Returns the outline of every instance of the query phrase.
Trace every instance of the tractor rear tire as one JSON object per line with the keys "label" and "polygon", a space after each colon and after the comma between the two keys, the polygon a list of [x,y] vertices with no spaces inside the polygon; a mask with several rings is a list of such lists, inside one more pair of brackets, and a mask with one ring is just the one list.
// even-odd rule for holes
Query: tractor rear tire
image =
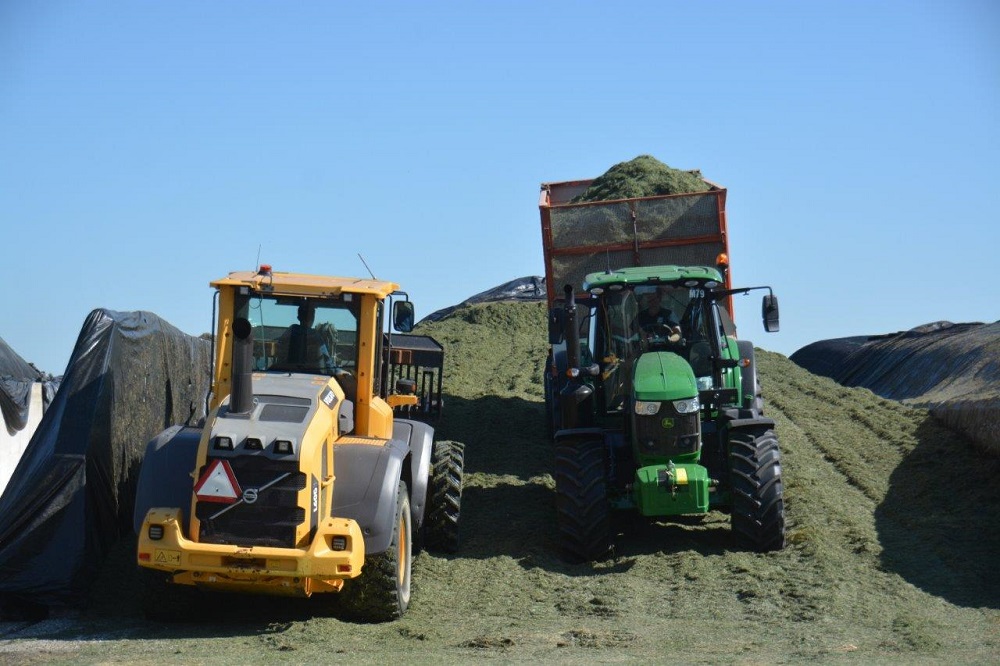
{"label": "tractor rear tire", "polygon": [[452,441],[440,441],[434,443],[431,457],[427,512],[424,524],[424,542],[429,549],[452,553],[458,550],[460,542],[459,530],[464,468],[464,444]]}
{"label": "tractor rear tire", "polygon": [[556,501],[559,541],[561,549],[569,559],[576,561],[593,561],[605,557],[611,548],[609,508],[607,497],[605,470],[605,447],[602,439],[585,439],[557,443],[555,450],[555,467]]}
{"label": "tractor rear tire", "polygon": [[732,529],[739,539],[752,549],[761,552],[781,550],[785,545],[785,519],[779,445],[777,437],[773,430],[765,425],[747,428],[737,428],[729,432],[729,458],[732,501],[731,516]]}
{"label": "tractor rear tire", "polygon": [[385,551],[366,557],[361,575],[354,579],[346,581],[339,601],[346,617],[359,622],[375,623],[395,620],[402,616],[408,608],[411,594],[412,547],[412,522],[407,486],[401,480],[398,487],[393,535],[389,546]]}

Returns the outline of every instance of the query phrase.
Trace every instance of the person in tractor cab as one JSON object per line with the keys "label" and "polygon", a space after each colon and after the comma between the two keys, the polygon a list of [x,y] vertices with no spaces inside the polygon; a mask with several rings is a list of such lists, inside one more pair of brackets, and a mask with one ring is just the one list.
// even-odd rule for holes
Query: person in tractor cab
{"label": "person in tractor cab", "polygon": [[299,323],[291,325],[279,338],[277,342],[277,364],[308,372],[326,371],[331,364],[329,353],[323,340],[319,333],[313,326],[315,319],[315,305],[305,302],[298,306],[297,317]]}
{"label": "person in tractor cab", "polygon": [[654,333],[658,330],[663,332],[669,329],[670,333],[680,335],[679,323],[673,315],[672,310],[662,307],[660,290],[655,288],[643,295],[643,309],[639,311],[637,320],[640,328],[647,334]]}

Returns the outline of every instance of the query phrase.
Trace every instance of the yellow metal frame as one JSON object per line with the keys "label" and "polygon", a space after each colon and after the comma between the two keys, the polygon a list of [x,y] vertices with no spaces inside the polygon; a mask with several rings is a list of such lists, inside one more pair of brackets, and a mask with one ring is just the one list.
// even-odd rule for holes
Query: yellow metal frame
{"label": "yellow metal frame", "polygon": [[[154,508],[147,513],[139,537],[137,556],[140,566],[174,573],[174,583],[202,585],[223,589],[261,588],[275,594],[303,594],[339,590],[343,581],[360,575],[364,560],[364,539],[358,522],[348,519],[330,518],[321,522],[311,545],[307,548],[247,547],[193,542],[183,536],[180,509]],[[160,526],[163,530],[163,538],[153,541],[149,536],[149,526]],[[345,537],[346,550],[333,550],[332,542],[335,537]]]}

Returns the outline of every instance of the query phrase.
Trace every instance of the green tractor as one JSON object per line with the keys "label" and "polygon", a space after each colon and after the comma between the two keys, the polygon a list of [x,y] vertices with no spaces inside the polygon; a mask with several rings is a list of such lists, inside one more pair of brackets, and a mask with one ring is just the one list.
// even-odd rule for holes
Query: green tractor
{"label": "green tractor", "polygon": [[768,290],[762,302],[763,326],[768,333],[779,329],[778,301],[769,287],[728,288],[725,264],[717,268],[701,266],[639,266],[586,274],[580,295],[569,284],[549,316],[550,358],[546,381],[546,399],[550,430],[555,444],[555,474],[560,545],[571,559],[596,560],[608,554],[612,547],[615,512],[630,511],[654,519],[705,514],[714,509],[730,512],[732,530],[745,547],[758,551],[777,551],[785,546],[785,519],[779,446],[774,421],[765,416],[752,343],[737,339],[731,317],[731,296],[757,289]]}

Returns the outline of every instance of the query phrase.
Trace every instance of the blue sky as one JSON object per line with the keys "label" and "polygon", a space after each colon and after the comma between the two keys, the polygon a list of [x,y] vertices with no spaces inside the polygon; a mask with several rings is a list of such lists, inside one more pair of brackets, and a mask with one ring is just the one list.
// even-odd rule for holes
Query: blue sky
{"label": "blue sky", "polygon": [[417,303],[419,317],[511,279],[544,273],[537,206],[540,182],[596,177],[616,163],[647,153],[676,168],[700,168],[708,179],[726,186],[734,284],[773,286],[782,303],[782,332],[763,333],[757,295],[736,300],[741,335],[784,355],[819,339],[898,331],[936,320],[993,322],[1000,318],[997,268],[1000,158],[1000,2],[967,0],[890,2],[256,2],[104,2],[5,0],[0,5],[0,210],[6,283],[0,337],[42,370],[62,374],[86,314],[95,308],[151,311],[191,335],[210,330],[212,279],[265,262],[277,270],[365,276],[361,252],[378,277],[398,281]]}

